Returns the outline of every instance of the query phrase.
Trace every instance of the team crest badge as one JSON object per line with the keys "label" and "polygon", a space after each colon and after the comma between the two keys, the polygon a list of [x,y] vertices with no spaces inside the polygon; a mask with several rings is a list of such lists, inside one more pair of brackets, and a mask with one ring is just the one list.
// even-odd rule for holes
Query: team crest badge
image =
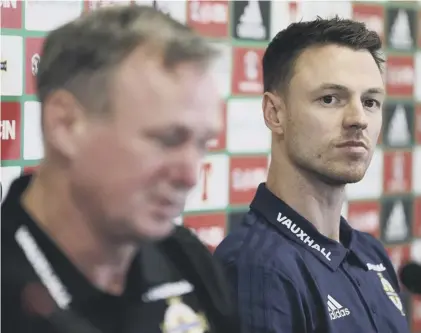
{"label": "team crest badge", "polygon": [[376,273],[379,277],[383,287],[383,289],[388,297],[401,313],[404,317],[406,315],[405,314],[401,300],[399,296],[395,291],[393,287],[390,283],[383,275],[381,272]]}
{"label": "team crest badge", "polygon": [[161,327],[162,333],[170,333],[174,332],[181,333],[206,333],[208,329],[208,324],[206,319],[204,315],[200,313],[196,313],[193,309],[184,303],[182,301],[180,297],[174,297],[167,300],[168,306],[164,316],[164,321]]}

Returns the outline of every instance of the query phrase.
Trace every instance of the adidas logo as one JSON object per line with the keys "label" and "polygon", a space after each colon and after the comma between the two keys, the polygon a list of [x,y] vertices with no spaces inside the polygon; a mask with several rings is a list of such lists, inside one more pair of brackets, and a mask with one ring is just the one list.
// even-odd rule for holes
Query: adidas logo
{"label": "adidas logo", "polygon": [[348,308],[345,308],[340,304],[332,297],[329,294],[327,297],[328,299],[327,304],[329,312],[329,315],[331,320],[335,320],[350,315],[350,312]]}

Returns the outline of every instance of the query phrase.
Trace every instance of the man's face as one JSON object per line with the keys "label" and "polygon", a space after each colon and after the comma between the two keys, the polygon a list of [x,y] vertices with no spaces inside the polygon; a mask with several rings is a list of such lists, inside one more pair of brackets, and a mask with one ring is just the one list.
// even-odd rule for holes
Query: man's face
{"label": "man's face", "polygon": [[221,126],[220,100],[210,75],[191,64],[181,64],[172,72],[166,71],[157,61],[147,56],[141,50],[133,53],[117,71],[110,93],[112,101],[112,118],[88,120],[76,154],[72,160],[71,181],[75,198],[79,201],[96,216],[103,217],[105,225],[100,225],[123,237],[132,236],[134,240],[145,237],[155,239],[167,236],[173,228],[172,220],[182,212],[188,192],[196,183],[201,160],[206,150],[207,142],[219,133]]}
{"label": "man's face", "polygon": [[383,80],[375,61],[368,51],[355,51],[345,47],[331,45],[315,48],[311,48],[303,52],[298,59],[295,66],[295,71],[289,86],[284,127],[285,149],[291,161],[297,166],[321,178],[325,181],[337,184],[354,183],[362,179],[369,165],[381,129],[382,119],[382,106],[384,99]]}

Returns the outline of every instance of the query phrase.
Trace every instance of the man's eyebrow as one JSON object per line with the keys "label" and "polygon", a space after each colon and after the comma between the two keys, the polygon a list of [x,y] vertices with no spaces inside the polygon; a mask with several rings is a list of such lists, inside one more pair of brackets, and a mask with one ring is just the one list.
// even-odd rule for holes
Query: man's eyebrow
{"label": "man's eyebrow", "polygon": [[[192,130],[186,126],[182,125],[169,125],[171,126],[166,126],[148,129],[145,132],[147,136],[152,137],[156,137],[164,135],[175,135],[187,137],[192,135]],[[208,128],[201,132],[202,136],[206,138],[213,138],[219,135],[220,131],[219,129],[212,128]]]}
{"label": "man's eyebrow", "polygon": [[323,84],[319,86],[318,90],[326,90],[330,89],[331,90],[335,90],[348,91],[349,89],[345,86],[339,84],[327,83],[323,83]]}
{"label": "man's eyebrow", "polygon": [[[330,90],[349,91],[349,89],[345,86],[338,84],[329,83],[325,83],[321,85],[317,90]],[[383,88],[377,87],[375,88],[370,88],[364,91],[365,94],[385,94],[385,90]]]}
{"label": "man's eyebrow", "polygon": [[385,90],[382,88],[370,88],[365,91],[365,93],[372,94],[385,94]]}

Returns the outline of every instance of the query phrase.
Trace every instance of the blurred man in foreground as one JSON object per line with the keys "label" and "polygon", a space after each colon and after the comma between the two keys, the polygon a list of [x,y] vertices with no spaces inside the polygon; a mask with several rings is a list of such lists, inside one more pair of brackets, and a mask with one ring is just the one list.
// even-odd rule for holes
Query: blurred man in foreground
{"label": "blurred man in foreground", "polygon": [[375,32],[368,31],[362,23],[336,19],[295,23],[277,34],[268,47],[263,58],[264,85],[265,89],[262,106],[265,123],[272,133],[272,153],[267,182],[260,185],[240,228],[225,239],[216,250],[215,255],[223,262],[230,277],[238,304],[244,333],[330,333],[382,332],[408,333],[407,319],[399,296],[399,286],[395,272],[381,243],[369,235],[352,229],[340,214],[345,195],[345,185],[362,180],[372,158],[382,124],[382,108],[385,96],[381,70],[382,61],[380,57],[381,41]]}
{"label": "blurred man in foreground", "polygon": [[206,248],[187,230],[173,225],[172,220],[182,212],[188,192],[196,183],[197,171],[208,141],[216,136],[221,126],[219,97],[208,67],[216,54],[204,40],[189,29],[150,7],[116,7],[98,10],[65,25],[50,33],[45,42],[37,79],[38,96],[42,106],[42,123],[46,156],[36,174],[22,177],[14,182],[2,207],[2,329],[4,333],[48,332],[100,332],[105,333],[154,332],[235,332],[232,311],[221,273]]}

